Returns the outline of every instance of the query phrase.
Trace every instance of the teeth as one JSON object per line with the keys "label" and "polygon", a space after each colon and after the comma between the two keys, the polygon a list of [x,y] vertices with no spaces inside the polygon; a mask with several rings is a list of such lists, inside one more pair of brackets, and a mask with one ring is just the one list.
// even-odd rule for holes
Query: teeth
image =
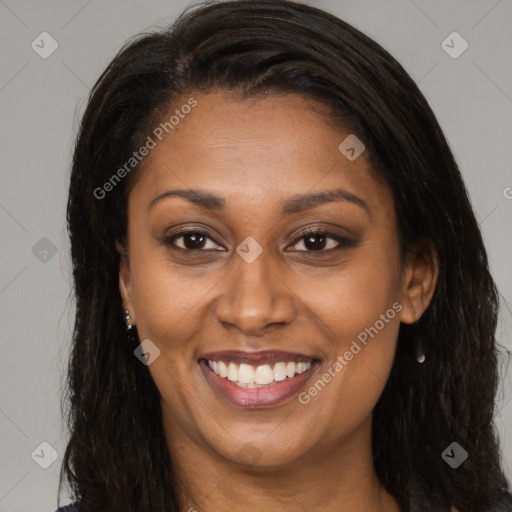
{"label": "teeth", "polygon": [[273,372],[272,368],[267,364],[266,365],[258,366],[255,372],[254,382],[257,384],[268,384],[272,383],[274,379]]}
{"label": "teeth", "polygon": [[285,380],[287,375],[286,372],[286,363],[282,362],[280,362],[275,364],[273,372],[275,381],[281,381]]}
{"label": "teeth", "polygon": [[218,373],[221,377],[226,378],[228,374],[228,371],[227,366],[223,361],[219,361],[218,364]]}
{"label": "teeth", "polygon": [[244,364],[240,364],[238,371],[238,382],[244,384],[250,384],[255,382],[255,373],[254,368],[250,365]]}
{"label": "teeth", "polygon": [[300,362],[296,364],[296,373],[300,374],[307,370],[309,368],[310,364],[302,362]]}
{"label": "teeth", "polygon": [[235,365],[237,364],[230,362],[228,368],[228,374],[227,376],[228,380],[233,381],[238,381],[238,365]]}
{"label": "teeth", "polygon": [[265,387],[284,380],[287,378],[292,378],[303,373],[311,367],[312,362],[279,362],[274,364],[273,368],[268,364],[261,365],[256,367],[248,364],[237,364],[233,362],[215,361],[208,360],[208,365],[216,374],[233,382],[239,386],[245,388]]}

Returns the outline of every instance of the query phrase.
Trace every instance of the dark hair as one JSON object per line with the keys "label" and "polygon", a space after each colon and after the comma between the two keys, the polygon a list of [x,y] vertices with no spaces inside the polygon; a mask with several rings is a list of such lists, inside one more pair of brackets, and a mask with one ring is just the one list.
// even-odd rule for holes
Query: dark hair
{"label": "dark hair", "polygon": [[[242,0],[201,4],[186,11],[171,27],[137,36],[121,49],[92,88],[76,142],[71,175],[67,215],[76,299],[76,316],[65,400],[70,401],[66,419],[71,433],[60,474],[59,495],[65,478],[82,511],[179,511],[180,481],[163,433],[159,392],[148,371],[132,354],[138,342],[128,344],[121,317],[122,305],[118,287],[119,256],[114,243],[125,238],[127,226],[126,199],[139,169],[135,169],[101,200],[95,193],[131,156],[169,107],[190,93],[226,90],[241,98],[296,94],[313,100],[328,111],[333,126],[344,126],[364,141],[375,172],[387,181],[395,202],[402,255],[428,240],[437,250],[440,274],[433,300],[421,319],[414,326],[401,325],[395,358],[389,379],[373,413],[373,452],[375,469],[382,483],[406,512],[415,500],[426,500],[425,489],[432,503],[455,506],[459,512],[505,510],[507,483],[500,466],[499,451],[493,420],[498,377],[495,335],[499,296],[489,271],[485,247],[461,176],[445,138],[428,103],[401,65],[375,42],[342,20],[314,7],[285,0]],[[470,457],[455,471],[440,455],[454,441],[467,451]],[[426,362],[419,366],[413,354],[419,342],[426,353]]]}

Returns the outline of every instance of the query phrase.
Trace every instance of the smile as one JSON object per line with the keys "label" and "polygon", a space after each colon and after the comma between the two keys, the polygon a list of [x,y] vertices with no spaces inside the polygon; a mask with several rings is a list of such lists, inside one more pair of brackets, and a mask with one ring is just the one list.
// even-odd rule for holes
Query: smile
{"label": "smile", "polygon": [[198,362],[201,369],[208,383],[219,396],[238,406],[245,407],[268,407],[284,403],[299,393],[321,363],[318,359],[303,355],[279,351],[244,352],[240,351],[223,351],[204,355]]}
{"label": "smile", "polygon": [[233,362],[215,361],[208,360],[209,367],[219,376],[227,379],[240,387],[248,388],[265,387],[283,381],[288,378],[292,378],[305,372],[311,367],[312,362],[280,362],[276,363],[272,366],[268,364],[260,365],[256,367],[248,364],[237,364]]}

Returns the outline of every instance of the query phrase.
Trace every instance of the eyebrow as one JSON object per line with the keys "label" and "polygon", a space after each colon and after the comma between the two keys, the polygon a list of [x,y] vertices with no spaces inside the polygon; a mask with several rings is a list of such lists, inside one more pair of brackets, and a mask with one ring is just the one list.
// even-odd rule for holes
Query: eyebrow
{"label": "eyebrow", "polygon": [[[289,215],[301,212],[329,202],[340,201],[345,201],[359,206],[365,210],[368,215],[370,215],[370,210],[366,202],[357,196],[341,188],[332,190],[306,194],[300,194],[293,196],[285,201],[280,212],[284,215]],[[154,198],[148,205],[148,211],[152,208],[159,202],[170,197],[181,197],[206,210],[218,211],[222,211],[226,210],[227,205],[226,201],[222,197],[206,191],[197,189],[177,189],[167,191]]]}

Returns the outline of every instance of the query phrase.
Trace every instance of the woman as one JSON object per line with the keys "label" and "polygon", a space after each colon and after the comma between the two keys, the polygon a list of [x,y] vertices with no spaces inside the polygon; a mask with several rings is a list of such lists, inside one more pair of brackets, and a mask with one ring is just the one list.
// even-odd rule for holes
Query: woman
{"label": "woman", "polygon": [[170,29],[137,37],[120,51],[93,87],[75,147],[68,210],[76,300],[76,320],[69,372],[69,442],[64,458],[59,489],[68,481],[78,511],[357,511],[512,511],[493,425],[497,353],[495,338],[498,298],[480,233],[459,170],[427,101],[401,66],[377,44],[346,23],[316,8],[283,0],[206,3],[183,14]]}

